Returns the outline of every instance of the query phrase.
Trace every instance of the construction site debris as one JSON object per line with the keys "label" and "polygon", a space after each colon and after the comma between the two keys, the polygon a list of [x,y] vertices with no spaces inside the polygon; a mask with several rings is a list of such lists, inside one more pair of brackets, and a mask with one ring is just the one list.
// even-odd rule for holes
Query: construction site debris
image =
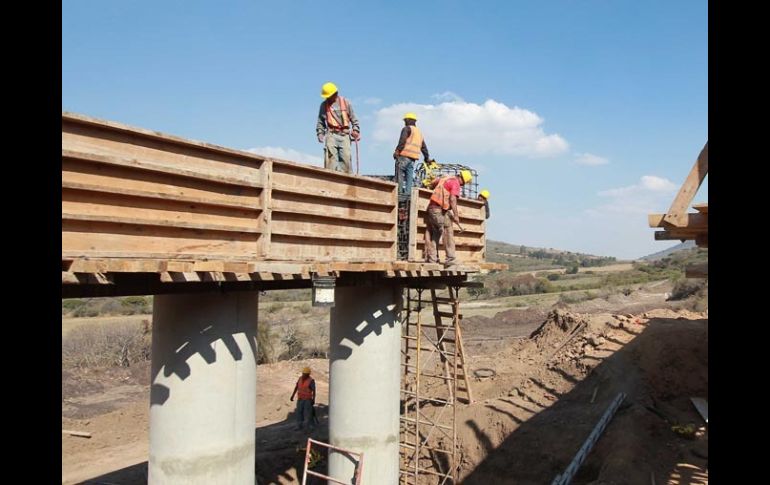
{"label": "construction site debris", "polygon": [[91,438],[92,434],[88,432],[75,431],[71,430],[64,430],[63,428],[62,433],[78,437]]}

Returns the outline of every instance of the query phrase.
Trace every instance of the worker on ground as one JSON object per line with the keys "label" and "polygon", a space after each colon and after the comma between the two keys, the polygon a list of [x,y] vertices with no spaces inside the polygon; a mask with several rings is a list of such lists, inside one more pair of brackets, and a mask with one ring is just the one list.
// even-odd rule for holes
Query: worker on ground
{"label": "worker on ground", "polygon": [[325,144],[325,151],[324,164],[325,168],[343,172],[352,173],[351,154],[351,139],[357,142],[360,138],[360,129],[358,120],[355,115],[349,101],[338,94],[338,90],[335,84],[328,82],[322,86],[321,95],[325,100],[320,106],[316,129],[318,141]]}
{"label": "worker on ground", "polygon": [[438,250],[442,236],[446,252],[445,267],[450,267],[456,265],[455,246],[452,222],[460,223],[457,202],[457,198],[461,193],[461,186],[472,181],[472,173],[468,170],[461,170],[459,174],[452,176],[443,176],[436,179],[430,186],[434,189],[427,207],[425,219],[426,228],[424,241],[426,262],[433,263],[439,263]]}
{"label": "worker on ground", "polygon": [[404,115],[403,119],[405,126],[402,128],[398,144],[393,154],[396,164],[396,181],[398,185],[400,194],[410,194],[413,185],[414,175],[414,163],[419,157],[421,152],[427,164],[429,160],[429,153],[420,129],[416,126],[417,116],[413,113],[409,112]]}
{"label": "worker on ground", "polygon": [[304,428],[307,422],[313,429],[313,410],[316,394],[316,388],[314,379],[310,376],[311,370],[308,366],[302,369],[302,374],[296,384],[290,399],[292,402],[296,393],[297,397],[297,403],[296,408],[297,424],[295,429],[300,430]]}
{"label": "worker on ground", "polygon": [[490,216],[489,200],[490,194],[488,190],[484,189],[479,193],[478,200],[483,201],[485,206],[486,217],[484,218],[488,219]]}

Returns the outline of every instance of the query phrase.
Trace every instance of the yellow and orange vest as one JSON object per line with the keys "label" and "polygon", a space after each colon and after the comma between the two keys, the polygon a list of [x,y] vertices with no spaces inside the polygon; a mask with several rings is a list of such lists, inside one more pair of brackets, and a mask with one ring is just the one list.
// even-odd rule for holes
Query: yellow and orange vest
{"label": "yellow and orange vest", "polygon": [[415,126],[410,126],[411,131],[409,137],[406,139],[404,147],[397,155],[410,158],[415,160],[419,159],[423,142],[423,137],[420,130]]}
{"label": "yellow and orange vest", "polygon": [[326,103],[326,117],[327,127],[331,130],[342,130],[348,127],[350,123],[348,108],[348,104],[342,96],[338,96],[337,100],[339,102],[341,114],[343,119],[341,121],[336,117],[332,107],[332,103]]}

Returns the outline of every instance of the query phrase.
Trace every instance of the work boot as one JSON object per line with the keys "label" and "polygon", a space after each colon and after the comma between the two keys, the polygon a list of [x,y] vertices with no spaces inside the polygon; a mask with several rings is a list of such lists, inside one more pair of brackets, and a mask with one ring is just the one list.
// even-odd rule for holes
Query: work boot
{"label": "work boot", "polygon": [[446,268],[454,267],[457,266],[457,261],[454,259],[450,260],[445,261],[444,266]]}

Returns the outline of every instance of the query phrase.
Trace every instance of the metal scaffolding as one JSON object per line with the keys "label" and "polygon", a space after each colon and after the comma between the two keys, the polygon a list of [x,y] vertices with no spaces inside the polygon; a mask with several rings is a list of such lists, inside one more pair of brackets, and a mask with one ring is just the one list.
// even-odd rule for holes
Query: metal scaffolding
{"label": "metal scaffolding", "polygon": [[[403,370],[401,408],[400,447],[401,460],[400,483],[417,485],[426,483],[447,484],[457,483],[458,460],[457,451],[456,420],[457,405],[460,401],[458,392],[466,394],[466,403],[472,400],[461,336],[458,292],[459,288],[448,287],[448,296],[437,296],[437,289],[409,288],[404,291],[406,299],[402,316],[402,364]],[[430,303],[433,311],[433,324],[423,322],[422,310]]]}

